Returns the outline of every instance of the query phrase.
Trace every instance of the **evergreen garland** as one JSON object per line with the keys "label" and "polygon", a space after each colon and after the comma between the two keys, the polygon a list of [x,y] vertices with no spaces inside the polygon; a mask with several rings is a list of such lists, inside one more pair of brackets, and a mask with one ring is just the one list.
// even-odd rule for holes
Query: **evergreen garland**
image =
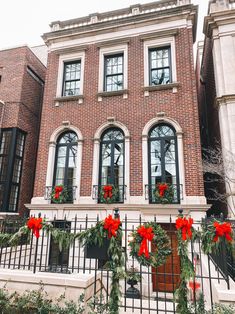
{"label": "evergreen garland", "polygon": [[[190,242],[191,238],[191,236],[186,237],[186,239],[183,237],[184,233],[181,228],[177,230],[178,250],[178,254],[180,258],[180,269],[181,273],[180,278],[180,283],[178,288],[175,293],[175,295],[177,298],[178,302],[176,310],[178,314],[189,314],[191,313],[190,309],[188,305],[188,289],[187,284],[190,278],[194,278],[195,277],[195,273],[194,269],[193,264],[189,258],[188,256],[189,256],[188,246]],[[180,215],[178,219],[180,219],[184,216]],[[194,230],[192,230],[192,236],[194,236]]]}

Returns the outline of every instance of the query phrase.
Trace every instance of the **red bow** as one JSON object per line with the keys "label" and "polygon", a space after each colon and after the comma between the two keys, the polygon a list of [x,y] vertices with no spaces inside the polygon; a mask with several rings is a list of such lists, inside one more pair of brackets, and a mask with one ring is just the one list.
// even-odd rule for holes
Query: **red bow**
{"label": "red bow", "polygon": [[36,218],[33,217],[29,218],[29,219],[27,223],[27,227],[33,231],[33,234],[37,237],[35,238],[39,238],[40,235],[39,234],[40,229],[42,229],[42,223],[43,219],[41,218]]}
{"label": "red bow", "polygon": [[198,290],[200,287],[200,283],[199,283],[195,281],[190,281],[189,283],[189,287],[194,291]]}
{"label": "red bow", "polygon": [[63,187],[61,186],[56,186],[55,189],[55,193],[54,198],[57,199],[59,198],[62,191],[63,191]]}
{"label": "red bow", "polygon": [[113,187],[111,185],[107,185],[103,187],[104,195],[104,199],[110,198],[111,200],[112,196],[112,191]]}
{"label": "red bow", "polygon": [[232,240],[232,231],[231,224],[227,222],[221,223],[221,224],[218,222],[214,222],[214,224],[213,224],[216,230],[215,231],[215,236],[213,240],[215,242],[217,242],[219,238],[224,236],[225,237],[227,241],[231,242]]}
{"label": "red bow", "polygon": [[165,182],[164,184],[160,184],[158,185],[159,193],[160,197],[164,197],[165,192],[168,188],[168,186]]}
{"label": "red bow", "polygon": [[150,258],[150,257],[148,249],[148,242],[146,241],[152,241],[154,236],[153,229],[152,227],[148,227],[140,226],[137,231],[139,235],[143,238],[139,249],[138,256],[141,256],[143,253],[147,259]]}
{"label": "red bow", "polygon": [[104,223],[104,229],[107,230],[108,230],[108,238],[111,238],[112,236],[116,237],[117,233],[116,233],[121,223],[119,218],[117,218],[113,219],[111,214],[110,216],[109,214],[109,216],[105,218]]}
{"label": "red bow", "polygon": [[176,221],[176,229],[179,230],[181,229],[182,235],[182,240],[184,241],[188,239],[186,238],[191,239],[192,237],[192,228],[193,220],[192,218],[188,218],[188,220],[185,216],[184,218],[179,217]]}

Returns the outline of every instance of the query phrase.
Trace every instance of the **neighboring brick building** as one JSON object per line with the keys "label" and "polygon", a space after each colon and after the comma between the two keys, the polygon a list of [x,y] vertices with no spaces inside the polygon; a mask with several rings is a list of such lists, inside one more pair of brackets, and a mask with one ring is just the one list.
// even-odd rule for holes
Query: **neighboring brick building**
{"label": "neighboring brick building", "polygon": [[[222,151],[225,164],[225,172],[226,177],[232,179],[226,186],[226,192],[222,183],[217,188],[220,195],[233,195],[235,191],[234,178],[235,180],[234,165],[228,163],[235,154],[235,91],[235,50],[234,46],[235,24],[235,8],[234,1],[226,0],[214,0],[209,2],[208,14],[205,18],[204,23],[204,30],[205,38],[204,45],[201,43],[198,48],[197,67],[196,66],[201,131],[202,144],[203,148],[213,148],[221,142]],[[213,205],[212,209],[213,213],[217,213],[222,212],[227,213],[227,209],[224,203],[216,201],[212,201]],[[206,183],[206,194],[209,198],[223,200],[217,195],[211,194],[216,185],[216,181],[212,184]],[[235,200],[234,196],[227,197],[229,216],[235,216],[234,212]],[[207,176],[210,176],[208,181],[213,181],[219,178],[213,177],[208,172]]]}
{"label": "neighboring brick building", "polygon": [[23,213],[25,209],[24,204],[30,201],[33,193],[34,179],[38,141],[43,93],[46,68],[35,55],[27,46],[24,46],[16,48],[0,50],[0,138],[0,205],[0,214],[7,213],[15,213],[19,212]]}
{"label": "neighboring brick building", "polygon": [[[66,21],[51,23],[51,32],[42,35],[49,49],[48,66],[42,115],[34,194],[32,204],[26,205],[35,213],[41,212],[49,217],[55,215],[61,219],[65,214],[71,219],[77,214],[89,210],[106,214],[106,210],[112,209],[116,206],[128,213],[150,215],[155,214],[169,220],[169,214],[177,215],[179,207],[199,220],[208,208],[204,195],[203,178],[201,168],[201,150],[196,85],[193,61],[193,44],[195,40],[196,29],[197,7],[191,4],[190,0],[165,0],[142,5],[135,5],[128,8]],[[50,204],[51,188],[60,184],[66,186],[69,191],[68,204]],[[106,207],[100,198],[100,193],[106,184],[113,184],[118,190],[115,205]],[[174,192],[170,204],[162,204],[155,192],[159,182],[167,182]]]}

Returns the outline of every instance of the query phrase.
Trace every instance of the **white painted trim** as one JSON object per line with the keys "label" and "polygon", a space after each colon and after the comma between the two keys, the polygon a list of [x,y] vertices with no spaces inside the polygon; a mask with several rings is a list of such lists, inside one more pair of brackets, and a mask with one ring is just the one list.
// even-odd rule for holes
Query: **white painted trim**
{"label": "white painted trim", "polygon": [[114,54],[123,53],[123,63],[124,61],[123,68],[123,89],[126,90],[128,85],[127,81],[128,77],[128,45],[126,44],[122,45],[118,45],[109,47],[100,48],[99,57],[99,75],[98,88],[98,92],[103,92],[104,90],[104,58],[105,56]]}
{"label": "white painted trim", "polygon": [[[65,126],[63,125],[59,127],[51,134],[49,145],[48,160],[47,167],[46,182],[46,186],[52,186],[53,182],[54,169],[55,159],[56,147],[56,143],[58,138],[63,132],[70,131],[74,131],[77,135],[78,139],[77,154],[76,168],[77,168],[76,178],[76,182],[75,183],[77,187],[76,194],[76,199],[73,203],[78,203],[79,202],[80,192],[81,174],[82,160],[83,138],[81,131],[76,127],[72,125]],[[37,201],[35,198],[31,201]]]}
{"label": "white painted trim", "polygon": [[165,46],[170,46],[171,56],[171,67],[172,83],[173,83],[177,82],[176,63],[175,41],[175,36],[170,36],[172,37],[159,38],[152,40],[148,40],[144,41],[144,85],[145,87],[150,86],[149,77],[149,49],[152,48],[157,48]]}
{"label": "white painted trim", "polygon": [[58,73],[57,82],[57,86],[56,97],[62,97],[63,79],[64,68],[64,64],[65,62],[76,61],[81,60],[81,70],[80,89],[80,95],[83,95],[84,77],[84,71],[85,55],[85,51],[81,52],[80,50],[79,52],[70,54],[64,54],[60,55],[59,60]]}
{"label": "white painted trim", "polygon": [[116,121],[114,122],[107,122],[103,124],[99,127],[95,133],[94,140],[93,164],[92,181],[92,188],[94,185],[98,185],[99,175],[99,171],[100,149],[100,139],[102,135],[103,132],[109,128],[113,127],[117,127],[121,129],[124,133],[125,139],[125,167],[124,180],[126,187],[127,185],[126,192],[126,200],[124,200],[124,203],[129,204],[130,200],[130,135],[129,131],[125,125],[120,122]]}
{"label": "white painted trim", "polygon": [[175,131],[176,131],[178,150],[178,156],[179,178],[179,183],[183,185],[183,199],[180,204],[186,204],[185,176],[184,158],[183,143],[183,132],[181,127],[178,122],[171,118],[167,117],[157,117],[152,119],[145,125],[145,126],[142,133],[142,156],[143,178],[143,196],[145,192],[145,185],[148,185],[149,182],[148,177],[148,166],[149,168],[148,159],[148,135],[150,130],[153,126],[158,124],[161,123],[165,123],[169,124],[174,127]]}

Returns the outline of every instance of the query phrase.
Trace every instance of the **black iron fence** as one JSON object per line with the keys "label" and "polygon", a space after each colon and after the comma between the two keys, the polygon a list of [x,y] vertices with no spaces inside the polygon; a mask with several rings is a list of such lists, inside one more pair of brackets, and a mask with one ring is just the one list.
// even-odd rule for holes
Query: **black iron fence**
{"label": "black iron fence", "polygon": [[[123,232],[122,247],[125,258],[125,265],[126,271],[134,272],[134,280],[127,278],[120,281],[122,292],[120,311],[128,313],[176,313],[177,300],[174,294],[180,282],[180,261],[177,251],[177,241],[175,223],[171,218],[161,225],[166,231],[170,239],[172,253],[168,258],[165,264],[157,268],[141,266],[136,260],[130,257],[128,244],[131,239],[131,234],[139,225],[145,221],[141,216],[132,218],[125,215],[121,215],[122,227]],[[106,258],[91,258],[78,240],[74,240],[71,246],[59,250],[59,243],[52,238],[51,234],[41,229],[40,236],[38,239],[32,235],[28,241],[19,242],[19,246],[11,246],[2,244],[0,247],[0,268],[27,270],[34,272],[56,272],[70,274],[74,273],[91,274],[94,276],[93,294],[103,303],[108,302],[111,289],[111,279],[112,273],[106,266]],[[207,308],[210,308],[215,296],[214,284],[223,284],[226,289],[230,289],[229,280],[230,274],[228,268],[222,269],[217,263],[215,256],[205,255],[202,253],[200,239],[195,241],[191,241],[189,258],[193,263],[196,275],[195,279],[189,284],[189,299],[195,306],[200,291],[204,296]],[[69,233],[78,233],[85,230],[95,225],[99,220],[99,216],[95,217],[83,217],[77,216],[72,220],[55,220],[51,223],[62,232]],[[225,264],[229,259],[224,250],[222,258]],[[157,223],[157,216],[152,219]],[[100,254],[100,249],[99,247],[96,254]],[[10,232],[11,226],[9,225],[8,232]],[[99,284],[96,283],[99,278]],[[197,291],[194,290],[197,285]]]}

